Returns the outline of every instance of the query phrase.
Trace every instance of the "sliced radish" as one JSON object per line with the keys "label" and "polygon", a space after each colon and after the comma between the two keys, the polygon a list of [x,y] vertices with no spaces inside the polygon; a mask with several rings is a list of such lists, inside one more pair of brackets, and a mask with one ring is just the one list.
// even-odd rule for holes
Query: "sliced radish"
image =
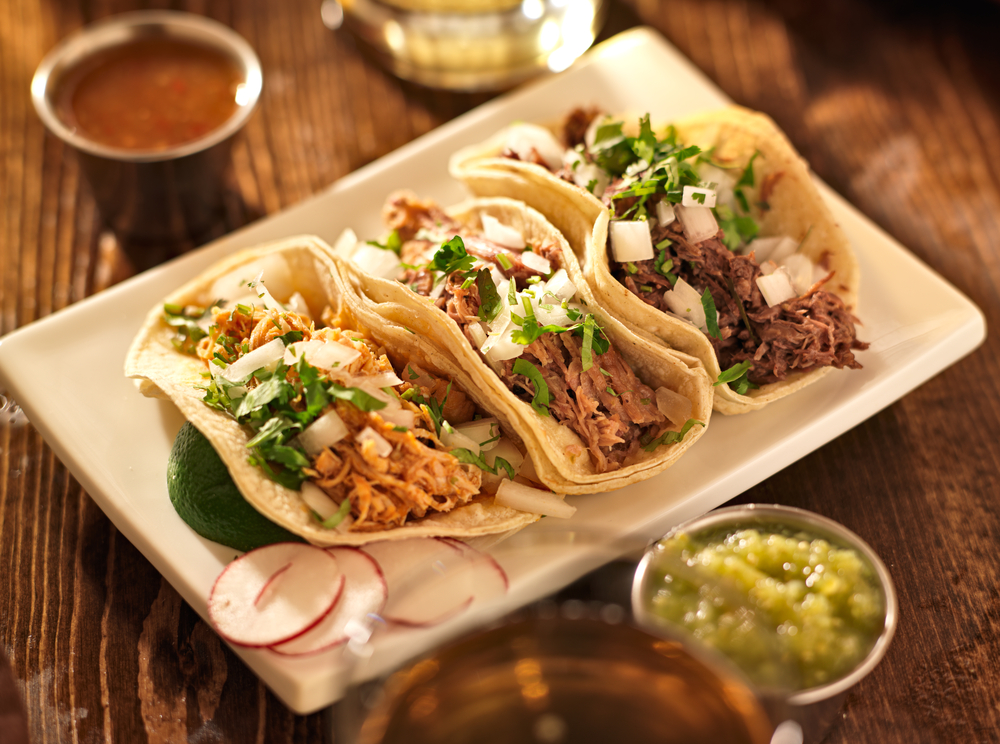
{"label": "sliced radish", "polygon": [[208,600],[208,615],[215,629],[223,638],[235,644],[253,647],[269,646],[295,638],[320,622],[334,607],[344,587],[344,576],[335,556],[320,548],[299,543],[277,543],[253,550],[229,564],[216,581]]}
{"label": "sliced radish", "polygon": [[385,620],[405,626],[429,626],[438,624],[455,616],[469,607],[477,595],[477,583],[493,581],[496,569],[483,566],[479,560],[472,561],[467,554],[453,544],[440,538],[411,538],[409,539],[371,543],[364,546],[364,551],[378,562],[385,576],[388,589],[388,600],[382,615]]}
{"label": "sliced radish", "polygon": [[348,640],[346,629],[348,623],[362,619],[371,614],[380,613],[385,605],[388,594],[385,578],[376,561],[360,549],[351,547],[337,547],[327,549],[336,559],[345,576],[344,590],[337,604],[317,625],[294,639],[271,647],[273,651],[285,655],[306,655],[321,652],[337,646]]}

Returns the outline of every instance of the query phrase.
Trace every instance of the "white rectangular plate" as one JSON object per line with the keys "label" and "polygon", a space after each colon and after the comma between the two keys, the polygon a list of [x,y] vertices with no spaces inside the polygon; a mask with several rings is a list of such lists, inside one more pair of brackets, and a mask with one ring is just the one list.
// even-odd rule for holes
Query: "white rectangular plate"
{"label": "white rectangular plate", "polygon": [[[406,186],[448,205],[466,196],[447,174],[448,156],[459,147],[478,142],[513,120],[552,120],[577,105],[598,104],[610,111],[650,112],[657,121],[728,104],[725,96],[659,35],[645,28],[623,34],[596,48],[570,70],[486,104],[352,174],[311,199],[17,331],[0,340],[0,380],[77,479],[120,530],[204,618],[211,584],[235,552],[198,537],[177,517],[167,498],[165,472],[169,449],[183,418],[167,403],[142,397],[121,371],[127,348],[152,304],[211,263],[238,248],[297,234],[313,233],[331,242],[349,225],[362,237],[380,234],[379,208],[389,192]],[[497,611],[514,608],[563,587],[612,555],[557,539],[544,549],[527,545],[545,530],[569,528],[609,537],[654,538],[682,521],[716,507],[881,410],[974,349],[985,337],[985,320],[976,306],[821,183],[822,192],[854,245],[860,259],[862,334],[872,347],[861,355],[862,371],[838,372],[756,414],[727,418],[715,415],[705,436],[676,466],[655,478],[614,493],[569,498],[580,509],[567,526],[548,519],[528,529],[497,554],[510,579],[510,591]],[[292,710],[305,714],[332,703],[343,694],[347,668],[337,651],[298,661],[236,647],[236,651]],[[472,625],[474,618],[465,617],[427,631],[394,631],[376,638],[372,660],[356,676],[372,677]],[[657,75],[636,75],[635,70],[657,70]]]}

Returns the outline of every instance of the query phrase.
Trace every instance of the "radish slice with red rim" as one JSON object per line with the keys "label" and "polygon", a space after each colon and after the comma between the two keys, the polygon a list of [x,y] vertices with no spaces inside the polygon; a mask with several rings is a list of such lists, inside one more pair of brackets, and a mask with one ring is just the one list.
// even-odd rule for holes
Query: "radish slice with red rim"
{"label": "radish slice with red rim", "polygon": [[346,631],[349,622],[363,620],[367,615],[379,613],[385,605],[387,597],[387,585],[381,570],[375,560],[358,548],[348,547],[326,548],[335,557],[345,576],[344,590],[335,607],[314,627],[293,639],[271,647],[273,651],[283,655],[297,656],[313,654],[339,646],[350,639]]}
{"label": "radish slice with red rim", "polygon": [[439,624],[466,610],[476,601],[489,599],[507,591],[507,576],[492,557],[474,550],[463,543],[445,538],[415,538],[367,544],[363,549],[378,561],[386,577],[389,597],[382,615],[385,620],[401,625],[422,627]]}
{"label": "radish slice with red rim", "polygon": [[343,590],[345,578],[334,555],[321,548],[299,543],[278,543],[256,549],[235,560],[226,567],[217,579],[208,600],[208,612],[210,620],[220,636],[234,644],[253,647],[269,646],[290,640],[315,626],[332,610]]}

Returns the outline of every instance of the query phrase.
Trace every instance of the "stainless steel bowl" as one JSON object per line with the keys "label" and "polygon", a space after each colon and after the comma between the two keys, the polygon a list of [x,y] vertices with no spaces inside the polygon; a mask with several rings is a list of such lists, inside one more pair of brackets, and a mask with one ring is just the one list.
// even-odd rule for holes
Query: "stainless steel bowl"
{"label": "stainless steel bowl", "polygon": [[[879,556],[860,537],[837,522],[809,511],[787,506],[754,504],[720,509],[677,526],[663,538],[679,533],[697,534],[722,528],[749,528],[761,526],[783,526],[797,529],[827,540],[832,544],[856,550],[870,566],[882,592],[885,615],[882,630],[867,656],[849,673],[824,685],[793,691],[782,699],[788,716],[800,722],[806,733],[806,740],[817,739],[826,730],[849,690],[874,669],[884,656],[895,632],[898,618],[898,602],[890,574]],[[647,575],[656,556],[654,543],[646,552],[636,571],[632,589],[633,612],[639,623],[657,626],[666,622],[650,612],[645,601]]]}
{"label": "stainless steel bowl", "polygon": [[[244,126],[257,105],[263,87],[260,61],[248,43],[231,29],[211,19],[188,13],[169,11],[141,11],[114,16],[90,25],[63,40],[45,56],[36,71],[31,84],[32,101],[45,127],[75,150],[106,222],[123,240],[156,243],[190,241],[218,220],[221,212],[223,179],[233,136]],[[164,150],[129,150],[93,142],[66,124],[58,115],[55,98],[64,75],[95,55],[113,48],[147,39],[166,39],[198,44],[216,50],[232,61],[241,77],[237,110],[225,123],[202,137]]]}

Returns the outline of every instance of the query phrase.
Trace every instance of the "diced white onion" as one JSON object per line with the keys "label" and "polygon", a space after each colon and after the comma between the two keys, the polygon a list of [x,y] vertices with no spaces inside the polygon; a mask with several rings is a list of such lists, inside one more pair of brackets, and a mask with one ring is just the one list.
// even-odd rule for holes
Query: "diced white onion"
{"label": "diced white onion", "polygon": [[701,207],[710,208],[715,207],[717,198],[716,191],[713,189],[688,185],[683,187],[682,206],[690,208],[697,207]]}
{"label": "diced white onion", "polygon": [[773,307],[787,300],[797,296],[796,292],[789,274],[783,267],[779,267],[775,272],[767,276],[761,276],[757,278],[756,283],[769,307]]}
{"label": "diced white onion", "polygon": [[616,262],[627,262],[647,260],[653,258],[654,254],[651,237],[649,223],[643,219],[639,221],[614,221],[610,223],[612,249]]}
{"label": "diced white onion", "polygon": [[563,157],[564,147],[549,130],[537,125],[528,123],[522,123],[511,126],[508,132],[504,148],[517,155],[520,160],[528,162],[535,162],[533,151],[544,161],[548,169],[555,172],[561,168]]}
{"label": "diced white onion", "polygon": [[213,282],[210,292],[210,301],[243,297],[248,294],[247,284],[256,277],[263,273],[272,292],[279,297],[290,297],[295,287],[287,261],[281,254],[269,254],[233,270]]}
{"label": "diced white onion", "polygon": [[337,239],[333,246],[333,251],[335,255],[344,260],[349,260],[358,244],[359,240],[355,232],[351,228],[346,228]]}
{"label": "diced white onion", "polygon": [[294,292],[289,298],[286,304],[289,310],[305,317],[311,319],[311,314],[307,303],[301,292]]}
{"label": "diced white onion", "polygon": [[784,263],[787,258],[797,252],[800,243],[789,237],[783,237],[778,243],[768,258],[776,263],[780,265]]}
{"label": "diced white onion", "polygon": [[505,279],[495,285],[501,302],[501,306],[494,319],[488,323],[491,334],[497,334],[503,331],[507,327],[510,322],[509,288],[510,282]]}
{"label": "diced white onion", "polygon": [[548,275],[551,271],[551,262],[547,259],[536,253],[532,252],[525,252],[520,255],[521,262],[529,268],[534,270],[544,275]]}
{"label": "diced white onion", "polygon": [[659,411],[676,425],[683,425],[691,416],[693,405],[690,399],[666,387],[661,387],[656,390],[656,404]]}
{"label": "diced white onion", "polygon": [[707,333],[707,326],[704,308],[701,299],[701,295],[689,284],[682,278],[678,278],[672,290],[665,292],[663,296],[671,312],[694,323],[701,330]]}
{"label": "diced white onion", "polygon": [[518,476],[522,477],[537,483],[541,482],[540,476],[538,475],[531,457],[525,456],[520,467],[517,472]]}
{"label": "diced white onion", "polygon": [[554,493],[533,488],[506,479],[500,485],[497,491],[495,502],[500,505],[526,512],[560,518],[569,518],[576,512],[576,508],[567,504],[564,500]]}
{"label": "diced white onion", "polygon": [[436,300],[441,297],[444,291],[446,286],[446,282],[442,280],[437,282],[432,288],[428,294],[428,298],[432,300]]}
{"label": "diced white onion", "polygon": [[257,296],[268,310],[276,310],[281,311],[285,310],[284,305],[274,298],[266,286],[263,277],[263,270],[253,280],[251,289],[255,292]]}
{"label": "diced white onion", "polygon": [[550,293],[562,300],[567,300],[575,296],[577,289],[569,277],[565,269],[561,268],[552,275],[545,284],[544,293]]}
{"label": "diced white onion", "polygon": [[703,206],[684,207],[679,205],[675,205],[675,213],[683,228],[686,237],[694,244],[715,236],[718,231],[718,224],[710,208]]}
{"label": "diced white onion", "polygon": [[481,350],[487,360],[493,363],[497,363],[518,357],[522,355],[527,347],[511,340],[511,332],[505,329],[502,333],[496,334],[490,334],[486,345]]}
{"label": "diced white onion", "polygon": [[610,182],[610,175],[595,163],[585,162],[579,154],[574,151],[569,151],[576,156],[578,164],[573,168],[571,163],[573,178],[576,185],[588,191],[598,198],[602,197]]}
{"label": "diced white onion", "polygon": [[365,428],[355,436],[355,440],[362,445],[369,441],[373,442],[375,447],[376,453],[379,457],[386,458],[393,452],[393,445],[372,428],[370,426]]}
{"label": "diced white onion", "polygon": [[500,223],[500,221],[491,215],[483,214],[481,219],[484,235],[487,239],[504,247],[520,250],[524,249],[526,244],[522,235],[513,227]]}
{"label": "diced white onion", "polygon": [[314,367],[330,370],[348,365],[360,357],[360,352],[355,348],[333,341],[325,341],[317,339],[307,341],[300,341],[292,343],[286,350],[284,354],[284,362],[290,366],[294,364],[303,353],[307,362]]}
{"label": "diced white onion", "polygon": [[776,264],[772,261],[768,260],[761,264],[760,265],[761,270],[763,275],[767,276],[773,273],[778,268]]}
{"label": "diced white onion", "polygon": [[663,199],[657,203],[656,212],[656,217],[660,226],[665,226],[670,224],[676,219],[673,204],[665,199]]}
{"label": "diced white onion", "polygon": [[395,410],[387,408],[376,412],[385,421],[395,426],[400,426],[410,430],[414,427],[416,418],[415,413],[411,410],[400,408]]}
{"label": "diced white onion", "polygon": [[487,340],[487,334],[486,332],[479,323],[473,323],[466,327],[477,349],[481,349]]}
{"label": "diced white onion", "polygon": [[395,279],[402,267],[399,257],[391,250],[383,249],[366,243],[358,245],[352,256],[354,263],[364,272],[372,276],[390,279]]}
{"label": "diced white onion", "polygon": [[[549,297],[543,299],[534,309],[536,320],[540,326],[551,325],[558,325],[566,327],[572,324],[567,310],[563,308],[561,303],[554,301],[550,304],[545,299],[553,300]],[[552,309],[548,310],[541,305],[546,305]]]}
{"label": "diced white onion", "polygon": [[797,295],[805,294],[813,284],[814,266],[811,260],[806,256],[800,253],[794,253],[783,260],[783,266],[788,272],[790,276]]}
{"label": "diced white onion", "polygon": [[328,519],[339,511],[339,505],[335,502],[317,485],[309,481],[303,481],[301,488],[301,495],[306,504],[324,521]]}
{"label": "diced white onion", "polygon": [[315,420],[298,435],[298,441],[306,452],[311,455],[317,454],[326,448],[338,442],[348,434],[348,429],[339,415],[332,408]]}
{"label": "diced white onion", "polygon": [[237,382],[242,380],[252,373],[262,368],[266,368],[282,359],[285,352],[285,346],[280,338],[274,338],[269,342],[246,354],[235,361],[221,372],[221,376],[232,382]]}
{"label": "diced white onion", "polygon": [[514,470],[515,474],[518,473],[525,458],[524,455],[510,439],[502,438],[492,447],[484,451],[483,457],[490,466],[495,467],[497,458],[501,458],[509,463]]}
{"label": "diced white onion", "polygon": [[698,166],[698,174],[702,183],[706,185],[714,184],[717,200],[716,204],[725,205],[735,210],[734,188],[736,181],[736,171],[720,168],[707,162]]}
{"label": "diced white onion", "polygon": [[491,417],[471,421],[454,427],[455,432],[463,435],[477,443],[477,449],[480,451],[488,451],[495,448],[500,440],[492,441],[488,441],[495,438],[497,433],[498,423],[496,418]]}
{"label": "diced white onion", "polygon": [[480,443],[454,428],[442,427],[440,439],[443,444],[450,449],[455,449],[457,448],[466,449],[478,456],[480,452]]}

